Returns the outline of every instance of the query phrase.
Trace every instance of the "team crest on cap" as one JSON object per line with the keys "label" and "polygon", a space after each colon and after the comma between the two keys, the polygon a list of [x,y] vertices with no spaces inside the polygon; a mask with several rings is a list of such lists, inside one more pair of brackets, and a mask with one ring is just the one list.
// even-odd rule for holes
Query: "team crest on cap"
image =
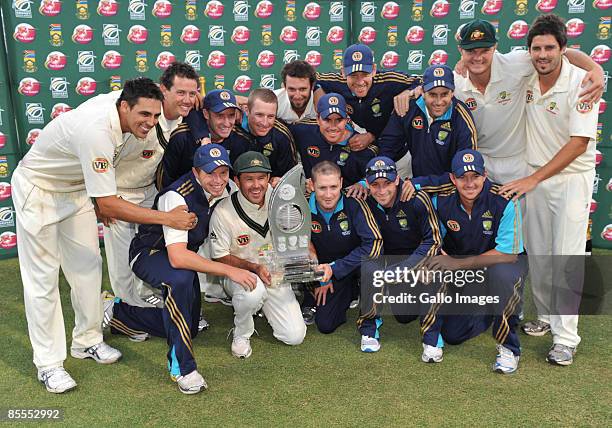
{"label": "team crest on cap", "polygon": [[361,52],[357,51],[352,53],[352,60],[355,61],[361,61],[363,58],[363,54]]}
{"label": "team crest on cap", "polygon": [[229,100],[231,97],[229,93],[227,92],[221,92],[220,94],[220,98],[225,101]]}
{"label": "team crest on cap", "polygon": [[329,98],[328,103],[333,106],[338,105],[339,101],[337,97],[333,96]]}
{"label": "team crest on cap", "polygon": [[260,166],[262,165],[262,161],[259,159],[252,159],[250,162],[250,166]]}
{"label": "team crest on cap", "polygon": [[445,73],[444,69],[440,67],[434,69],[433,74],[436,77],[443,77]]}
{"label": "team crest on cap", "polygon": [[474,157],[471,153],[467,153],[463,155],[463,162],[467,162],[470,163],[474,161]]}
{"label": "team crest on cap", "polygon": [[480,40],[484,38],[484,33],[481,31],[477,29],[470,34],[470,41],[475,41]]}
{"label": "team crest on cap", "polygon": [[212,148],[209,153],[210,156],[213,157],[219,157],[221,156],[221,152],[220,150],[216,148]]}
{"label": "team crest on cap", "polygon": [[460,226],[458,222],[454,220],[448,220],[447,223],[448,228],[452,231],[456,232],[460,230]]}
{"label": "team crest on cap", "polygon": [[374,166],[378,167],[382,167],[386,165],[384,161],[382,160],[377,160],[374,165]]}

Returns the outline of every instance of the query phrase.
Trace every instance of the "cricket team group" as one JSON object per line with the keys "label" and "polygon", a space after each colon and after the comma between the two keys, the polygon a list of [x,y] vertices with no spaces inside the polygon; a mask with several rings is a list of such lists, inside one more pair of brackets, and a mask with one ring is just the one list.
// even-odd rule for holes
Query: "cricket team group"
{"label": "cricket team group", "polygon": [[[201,312],[201,298],[233,307],[232,356],[249,359],[256,318],[263,315],[277,340],[294,347],[303,343],[309,325],[328,335],[347,321],[347,312],[362,295],[357,323],[363,352],[378,352],[381,347],[382,308],[364,299],[362,263],[385,255],[400,256],[403,267],[451,270],[485,268],[487,277],[502,290],[498,313],[445,315],[434,302],[417,314],[407,313],[400,303],[390,307],[398,323],[420,322],[423,363],[442,363],[445,344],[457,345],[490,329],[497,345],[492,370],[505,375],[517,371],[520,357],[519,320],[524,283],[528,276],[539,317],[520,326],[527,335],[553,337],[546,360],[555,365],[571,365],[579,342],[577,313],[560,312],[550,307],[552,285],[568,280],[552,256],[584,254],[595,167],[595,143],[599,100],[604,88],[604,71],[583,52],[567,48],[566,24],[556,15],[541,15],[531,24],[525,51],[497,52],[496,30],[490,22],[475,19],[462,27],[458,44],[461,58],[454,70],[445,65],[430,65],[420,77],[377,69],[373,52],[367,45],[353,44],[344,51],[342,73],[317,73],[307,62],[296,60],[282,67],[282,89],[254,89],[246,98],[217,88],[199,97],[198,76],[191,66],[178,62],[165,69],[158,83],[142,76],[126,82],[122,90],[96,96],[47,124],[12,176],[20,266],[29,336],[38,378],[52,394],[74,389],[77,383],[63,367],[67,351],[59,288],[60,267],[68,281],[75,322],[69,354],[106,365],[120,360],[121,352],[103,341],[103,328],[139,343],[153,336],[167,339],[167,369],[183,394],[195,394],[208,387],[195,362],[194,337],[209,325]],[[260,255],[274,248],[269,227],[275,213],[268,212],[271,193],[283,175],[301,161],[306,178],[306,194],[312,220],[308,250],[323,278],[296,293],[290,285],[277,283]],[[101,293],[102,263],[96,219],[104,223],[104,241],[112,293]]]}

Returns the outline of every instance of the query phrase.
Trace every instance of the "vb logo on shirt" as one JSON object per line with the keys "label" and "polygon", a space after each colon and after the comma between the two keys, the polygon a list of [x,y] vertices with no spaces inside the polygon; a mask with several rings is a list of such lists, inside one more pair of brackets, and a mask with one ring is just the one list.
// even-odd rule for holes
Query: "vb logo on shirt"
{"label": "vb logo on shirt", "polygon": [[458,222],[454,220],[448,220],[447,223],[448,228],[452,231],[454,232],[458,232],[460,230],[460,226]]}
{"label": "vb logo on shirt", "polygon": [[92,162],[92,166],[94,171],[98,173],[104,173],[108,171],[109,165],[109,161],[105,158],[95,158]]}
{"label": "vb logo on shirt", "polygon": [[250,240],[250,239],[249,235],[245,234],[246,235],[239,235],[236,239],[238,245],[241,246],[245,246],[249,244]]}
{"label": "vb logo on shirt", "polygon": [[316,146],[310,146],[307,148],[307,152],[309,156],[317,158],[320,156],[320,151],[318,147]]}
{"label": "vb logo on shirt", "polygon": [[417,116],[413,119],[412,124],[412,126],[416,129],[423,129],[423,119],[421,116]]}
{"label": "vb logo on shirt", "polygon": [[578,102],[576,108],[579,113],[583,113],[583,114],[587,113],[591,111],[593,107],[591,103],[587,102]]}
{"label": "vb logo on shirt", "polygon": [[150,159],[155,154],[156,150],[143,150],[142,155],[143,158],[146,159]]}
{"label": "vb logo on shirt", "polygon": [[472,111],[476,110],[477,106],[477,103],[475,99],[473,98],[469,98],[465,100],[465,102],[466,106]]}

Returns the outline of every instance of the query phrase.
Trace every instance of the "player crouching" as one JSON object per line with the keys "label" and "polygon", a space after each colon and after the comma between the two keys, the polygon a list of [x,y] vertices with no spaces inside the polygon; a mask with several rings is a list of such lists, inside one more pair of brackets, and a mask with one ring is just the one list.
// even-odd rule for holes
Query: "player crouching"
{"label": "player crouching", "polygon": [[[490,307],[485,314],[452,314],[443,316],[441,332],[444,341],[451,344],[458,344],[477,336],[493,325],[492,333],[497,342],[497,357],[493,368],[497,373],[508,374],[517,371],[521,351],[519,339],[516,330],[524,280],[527,274],[526,257],[516,255],[524,254],[521,211],[518,203],[497,194],[499,187],[488,180],[482,155],[477,151],[467,149],[459,152],[453,157],[451,179],[457,190],[433,198],[444,238],[443,250],[448,256],[439,256],[429,266],[434,269],[455,270],[480,269],[484,271],[486,283],[498,298],[498,303]],[[470,293],[475,285],[467,285],[460,293]],[[449,256],[461,256],[461,258],[454,258]]]}
{"label": "player crouching", "polygon": [[227,186],[229,179],[229,155],[221,145],[209,144],[198,148],[194,156],[193,169],[160,192],[156,197],[153,208],[162,211],[170,211],[181,206],[196,214],[195,226],[189,231],[183,231],[160,225],[141,225],[130,247],[130,260],[134,273],[146,283],[162,290],[165,303],[163,309],[131,306],[118,299],[105,303],[105,319],[109,321],[113,333],[123,333],[131,337],[146,334],[167,338],[169,348],[167,354],[168,366],[172,379],[177,381],[181,393],[194,394],[208,387],[205,380],[197,370],[192,340],[197,335],[201,306],[198,272],[228,277],[235,282],[254,287],[256,279],[250,272],[203,258],[197,253],[208,234],[210,216],[215,206],[215,201],[227,195]]}

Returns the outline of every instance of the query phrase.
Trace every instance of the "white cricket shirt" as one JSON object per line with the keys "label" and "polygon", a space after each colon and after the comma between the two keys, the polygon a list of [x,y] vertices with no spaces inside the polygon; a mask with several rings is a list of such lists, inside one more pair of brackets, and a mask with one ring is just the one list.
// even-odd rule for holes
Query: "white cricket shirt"
{"label": "white cricket shirt", "polygon": [[571,136],[587,137],[590,139],[586,152],[578,157],[561,172],[576,173],[592,170],[595,166],[595,141],[597,129],[598,105],[580,102],[578,95],[582,91],[581,84],[586,72],[570,63],[567,59],[563,57],[561,72],[554,86],[548,90],[545,94],[541,94],[537,72],[528,82],[526,115],[527,119],[527,160],[530,165],[536,168],[542,167],[552,159],[564,145],[569,142]]}
{"label": "white cricket shirt", "polygon": [[514,51],[506,54],[495,52],[492,61],[490,82],[487,86],[484,94],[478,91],[468,77],[465,78],[455,73],[455,88],[454,95],[466,104],[471,111],[476,125],[478,136],[478,150],[489,157],[508,157],[522,154],[525,150],[525,100],[528,77],[535,73],[528,51]]}

